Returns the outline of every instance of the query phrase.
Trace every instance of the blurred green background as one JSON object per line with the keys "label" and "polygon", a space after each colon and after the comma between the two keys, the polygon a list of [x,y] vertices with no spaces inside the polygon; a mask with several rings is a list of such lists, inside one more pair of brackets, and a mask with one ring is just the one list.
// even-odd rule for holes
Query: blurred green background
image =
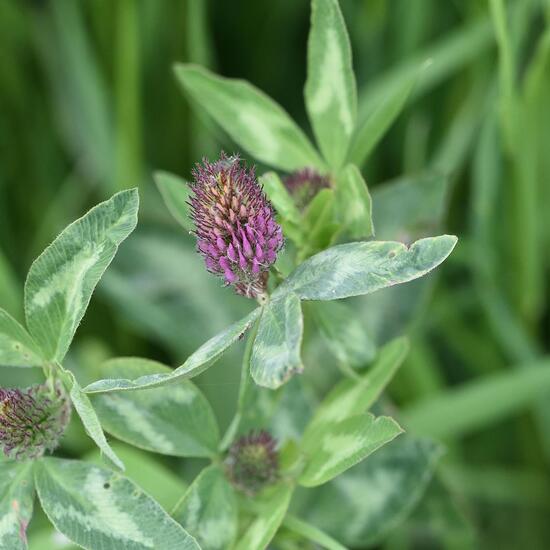
{"label": "blurred green background", "polygon": [[[442,230],[459,235],[460,245],[434,278],[353,302],[370,336],[379,343],[405,331],[411,335],[413,350],[388,392],[396,414],[411,431],[440,439],[448,446],[433,493],[446,491],[446,498],[427,500],[383,543],[389,548],[431,547],[542,548],[550,547],[550,383],[548,281],[550,253],[550,3],[544,0],[516,0],[500,11],[498,2],[474,0],[340,0],[352,42],[362,113],[427,59],[432,63],[423,71],[405,109],[362,169],[375,200],[375,226],[378,238],[408,240]],[[103,279],[78,334],[70,361],[83,382],[94,379],[98,362],[113,355],[147,356],[177,366],[199,345],[252,307],[205,273],[191,237],[176,226],[163,205],[152,178],[154,170],[167,170],[188,178],[192,165],[203,156],[215,157],[221,148],[234,153],[237,147],[183,97],[171,72],[174,61],[193,61],[226,76],[246,78],[277,100],[310,133],[303,104],[309,8],[307,0],[232,0],[0,0],[0,305],[20,319],[24,276],[31,262],[65,225],[117,190],[138,185],[142,196],[139,225]],[[241,347],[197,379],[226,427],[236,404]],[[315,338],[308,340],[305,363],[308,385],[320,396],[339,374]],[[165,481],[153,474],[169,505],[178,487],[175,474],[190,480],[197,470],[194,461],[162,460]],[[75,424],[62,449],[67,456],[86,455],[93,447]],[[3,368],[0,377],[2,386],[30,383],[34,374]],[[131,455],[147,484],[144,453]],[[41,522],[36,520],[30,542],[39,541]]]}

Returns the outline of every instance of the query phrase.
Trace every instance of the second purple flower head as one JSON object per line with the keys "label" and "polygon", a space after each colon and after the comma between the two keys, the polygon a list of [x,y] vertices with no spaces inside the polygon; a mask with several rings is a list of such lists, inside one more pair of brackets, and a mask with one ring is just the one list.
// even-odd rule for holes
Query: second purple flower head
{"label": "second purple flower head", "polygon": [[192,195],[190,201],[197,240],[197,249],[203,255],[208,271],[220,276],[240,294],[252,298],[259,298],[266,293],[269,267],[276,261],[278,251],[282,248],[284,242],[281,228],[275,220],[274,210],[257,180],[254,169],[243,166],[238,156],[227,157],[223,152],[219,161],[211,163],[205,159],[193,171]]}

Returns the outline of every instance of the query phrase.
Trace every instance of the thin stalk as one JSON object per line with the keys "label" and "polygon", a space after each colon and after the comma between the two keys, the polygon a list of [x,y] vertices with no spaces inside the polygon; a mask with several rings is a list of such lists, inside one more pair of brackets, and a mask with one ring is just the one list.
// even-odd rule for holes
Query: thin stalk
{"label": "thin stalk", "polygon": [[292,515],[287,515],[283,521],[283,526],[297,534],[311,541],[320,545],[328,550],[347,550],[345,546],[341,545],[339,542],[316,527]]}
{"label": "thin stalk", "polygon": [[227,450],[233,441],[238,431],[242,418],[242,413],[245,403],[246,395],[250,382],[250,375],[249,370],[253,344],[255,340],[261,318],[261,314],[252,327],[249,334],[243,356],[241,374],[241,378],[237,403],[237,410],[220,444],[220,452]]}

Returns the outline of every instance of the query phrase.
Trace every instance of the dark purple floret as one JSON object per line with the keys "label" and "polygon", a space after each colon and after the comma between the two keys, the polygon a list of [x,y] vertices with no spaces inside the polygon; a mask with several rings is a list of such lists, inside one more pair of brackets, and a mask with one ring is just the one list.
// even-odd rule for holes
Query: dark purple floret
{"label": "dark purple floret", "polygon": [[249,495],[254,495],[266,486],[276,482],[278,475],[278,461],[277,442],[267,431],[263,430],[257,432],[253,431],[237,440],[230,448],[225,462],[226,470],[231,481],[235,487]]}
{"label": "dark purple floret", "polygon": [[204,256],[207,270],[222,277],[228,285],[233,285],[237,293],[252,298],[260,298],[265,294],[269,268],[276,260],[278,252],[283,245],[282,230],[275,220],[275,215],[272,207],[256,178],[254,168],[247,168],[242,165],[238,156],[227,157],[223,152],[219,161],[211,163],[204,159],[202,164],[197,164],[193,172],[192,195],[190,202],[197,240],[197,250]]}
{"label": "dark purple floret", "polygon": [[284,179],[284,183],[290,193],[294,198],[296,203],[299,208],[304,209],[320,190],[331,187],[330,179],[326,176],[320,174],[312,168],[304,168],[291,174]]}
{"label": "dark purple floret", "polygon": [[41,456],[47,451],[53,451],[57,446],[70,420],[71,408],[69,397],[60,383],[54,384],[53,388],[46,383],[23,389],[6,389],[0,388],[0,448],[8,458],[19,460],[33,459]]}

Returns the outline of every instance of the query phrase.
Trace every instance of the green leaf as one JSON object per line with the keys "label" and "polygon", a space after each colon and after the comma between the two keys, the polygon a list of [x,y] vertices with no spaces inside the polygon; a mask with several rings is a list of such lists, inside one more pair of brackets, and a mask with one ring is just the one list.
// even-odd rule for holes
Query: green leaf
{"label": "green leaf", "polygon": [[226,479],[223,471],[217,466],[212,465],[206,468],[199,474],[180,501],[172,514],[173,518],[191,534],[195,537],[203,550],[223,550],[231,548],[237,534],[238,524],[238,511],[235,493]]}
{"label": "green leaf", "polygon": [[292,171],[308,166],[323,168],[323,162],[305,135],[283,109],[269,97],[246,81],[220,77],[201,67],[193,65],[177,64],[174,69],[179,82],[192,99],[205,109],[208,113],[231,137],[235,142],[252,156],[262,162],[285,171]]}
{"label": "green leaf", "polygon": [[[154,499],[167,511],[173,509],[176,504],[187,489],[188,485],[179,474],[173,471],[169,464],[165,464],[163,457],[149,453],[123,443],[115,442],[112,447],[124,463],[125,467],[124,476],[137,485]],[[105,466],[104,462],[98,449],[94,449],[91,453],[87,453],[84,457],[85,461],[93,463],[101,467]]]}
{"label": "green leaf", "polygon": [[166,206],[174,218],[182,227],[188,231],[194,230],[194,225],[190,216],[190,208],[188,202],[190,195],[190,188],[187,182],[178,176],[167,172],[159,171],[154,174],[154,179]]}
{"label": "green leaf", "polygon": [[293,492],[293,486],[285,483],[282,483],[270,489],[264,494],[261,495],[261,502],[255,504],[259,509],[256,517],[235,546],[234,550],[240,550],[263,549],[267,547],[279,528],[286,514]]}
{"label": "green leaf", "polygon": [[135,379],[122,378],[118,379],[106,379],[95,382],[83,389],[87,393],[97,393],[128,390],[136,390],[161,386],[174,383],[200,374],[221,357],[224,352],[233,344],[243,336],[260,314],[261,308],[256,308],[247,316],[229,327],[224,331],[209,340],[189,357],[182,366],[168,373],[153,374],[141,376]]}
{"label": "green leaf", "polygon": [[352,367],[363,367],[373,359],[376,353],[376,347],[354,310],[349,307],[345,302],[328,301],[326,302],[312,302],[306,311],[310,312],[327,346],[339,363]]}
{"label": "green leaf", "polygon": [[[439,475],[435,475],[407,523],[411,526],[410,531],[414,533],[420,530],[438,547],[445,548],[475,548],[479,541],[478,525],[474,525],[473,519],[464,508],[464,491],[462,487],[454,494]],[[507,471],[507,482],[509,485],[510,473]],[[487,494],[482,497],[487,500]],[[402,525],[402,529],[407,527]]]}
{"label": "green leaf", "polygon": [[346,233],[353,239],[366,239],[374,234],[374,229],[372,221],[372,201],[366,184],[358,168],[353,165],[348,165],[342,172],[337,179],[337,184],[335,196],[338,218]]}
{"label": "green leaf", "polygon": [[[419,71],[404,74],[402,79],[397,82],[395,87],[389,89],[388,93],[379,97],[377,102],[369,107],[369,111],[364,117],[361,124],[355,130],[349,152],[348,160],[359,167],[363,165],[368,156],[383,137],[394,121],[403,109],[418,76]],[[423,63],[422,67],[428,65]]]}
{"label": "green leaf", "polygon": [[459,437],[484,428],[518,412],[535,402],[536,398],[548,394],[550,390],[550,359],[546,358],[534,363],[521,365],[505,373],[489,376],[463,385],[456,389],[452,389],[409,406],[403,412],[403,422],[412,431],[438,438]]}
{"label": "green leaf", "polygon": [[[219,438],[219,432],[215,416],[208,402],[200,390],[191,381],[183,380],[179,384],[163,388],[156,388],[133,392],[97,394],[91,396],[92,403],[105,430],[119,439],[140,448],[154,452],[173,456],[210,457],[216,454]],[[121,378],[133,379],[152,374],[171,374],[171,369],[157,362],[138,358],[118,358],[105,362],[101,369],[103,374]]]}
{"label": "green leaf", "polygon": [[306,519],[350,547],[358,548],[371,547],[382,541],[384,537],[401,524],[416,506],[426,490],[442,453],[441,447],[426,439],[411,437],[405,434],[380,449],[369,458],[325,485],[311,492],[310,502],[305,501],[303,514]]}
{"label": "green leaf", "polygon": [[267,172],[258,179],[264,191],[276,210],[283,220],[287,220],[298,225],[301,223],[301,215],[293,199],[279,177],[275,172]]}
{"label": "green leaf", "polygon": [[277,297],[286,292],[294,292],[303,300],[332,300],[371,293],[384,288],[416,279],[426,274],[444,261],[453,249],[457,241],[456,236],[445,235],[418,240],[409,247],[397,242],[380,242],[376,241],[344,244],[332,247],[310,258],[300,265],[278,288],[273,296]]}
{"label": "green leaf", "polygon": [[62,371],[66,378],[66,385],[68,386],[72,403],[81,420],[86,432],[104,454],[120,469],[124,470],[123,464],[111,448],[106,439],[96,412],[88,396],[81,389],[73,374],[69,371]]}
{"label": "green leaf", "polygon": [[355,123],[357,107],[357,93],[352,64],[351,46],[343,18],[337,0],[312,0],[311,28],[308,41],[308,73],[304,92],[307,110],[317,141],[324,156],[332,168],[339,168],[345,160]]}
{"label": "green leaf", "polygon": [[103,550],[142,549],[161,548],[165,550],[201,549],[196,541],[161,508],[155,501],[129,480],[107,469],[81,462],[51,458],[45,458],[35,462],[35,482],[42,508],[57,530],[84,548],[99,548]]}
{"label": "green leaf", "polygon": [[43,362],[40,351],[32,338],[22,326],[12,317],[7,312],[0,308],[0,366],[25,367],[41,366]]}
{"label": "green leaf", "polygon": [[30,550],[79,550],[81,547],[71,543],[66,537],[61,535],[53,526],[45,522],[45,526],[41,528],[32,531],[29,535],[29,546]]}
{"label": "green leaf", "polygon": [[375,362],[368,372],[358,379],[343,379],[329,392],[317,409],[313,418],[304,435],[304,441],[307,445],[312,433],[314,437],[317,429],[322,428],[323,424],[338,422],[348,417],[366,412],[376,401],[403,362],[409,350],[409,344],[406,336],[394,340],[387,344],[381,349]]}
{"label": "green leaf", "polygon": [[321,189],[316,195],[309,204],[304,214],[302,223],[304,239],[301,255],[304,258],[320,250],[327,248],[332,243],[339,228],[339,224],[335,222],[335,194],[333,189]]}
{"label": "green leaf", "polygon": [[0,461],[0,548],[12,550],[25,550],[27,546],[26,532],[33,513],[34,485],[32,474],[32,462],[26,462]]}
{"label": "green leaf", "polygon": [[[301,212],[298,209],[292,196],[291,196],[278,175],[274,172],[268,172],[259,178],[261,184],[268,198],[272,203],[278,215],[277,219],[282,227],[285,237],[295,242],[299,247],[303,245],[304,231]],[[278,260],[278,266],[280,266],[283,256],[279,253]]]}
{"label": "green leaf", "polygon": [[359,414],[340,421],[322,424],[311,433],[307,440],[303,440],[302,449],[306,457],[306,465],[298,480],[300,484],[307,487],[312,487],[323,484],[347,470],[403,432],[400,426],[392,419],[384,416],[376,418],[370,414]]}
{"label": "green leaf", "polygon": [[136,227],[139,198],[137,189],[117,193],[111,199],[96,206],[80,219],[70,224],[35,261],[31,266],[25,285],[25,312],[28,329],[48,360],[60,362],[66,354],[75,332],[85,312],[95,287],[116,253],[118,246]]}
{"label": "green leaf", "polygon": [[258,385],[274,389],[282,385],[295,373],[300,373],[303,369],[300,355],[303,332],[303,321],[300,300],[295,294],[289,293],[268,303],[263,309],[256,338],[252,350],[250,370],[253,379]]}

